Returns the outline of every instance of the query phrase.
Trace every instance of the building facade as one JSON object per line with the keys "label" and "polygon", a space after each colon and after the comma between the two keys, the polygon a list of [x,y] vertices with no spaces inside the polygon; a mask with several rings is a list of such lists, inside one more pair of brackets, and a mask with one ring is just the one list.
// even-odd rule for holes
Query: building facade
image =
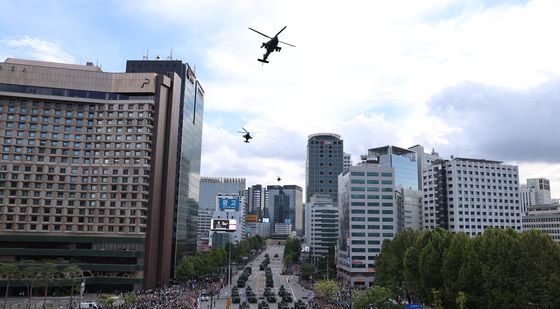
{"label": "building facade", "polygon": [[337,177],[343,170],[344,164],[343,141],[339,134],[325,133],[312,134],[308,137],[306,166],[306,203],[310,200],[311,196],[316,193],[329,194],[333,196],[333,200],[337,202],[338,186]]}
{"label": "building facade", "polygon": [[249,187],[246,194],[247,198],[247,213],[252,215],[256,215],[259,222],[263,220],[262,219],[264,214],[264,209],[266,205],[266,188],[259,184]]}
{"label": "building facade", "polygon": [[281,186],[275,185],[267,186],[267,206],[270,223],[271,233],[273,235],[286,235],[293,231],[301,235],[303,226],[302,205],[302,188],[296,185],[287,185]]}
{"label": "building facade", "polygon": [[32,260],[64,260],[64,264],[78,264],[84,271],[86,284],[90,290],[104,290],[150,288],[169,284],[172,266],[172,246],[176,192],[179,120],[182,80],[177,74],[135,73],[106,73],[89,63],[85,66],[26,60],[8,59],[0,65],[0,137],[3,147],[0,163],[0,239],[0,258],[5,261],[20,262]]}
{"label": "building facade", "polygon": [[338,204],[340,220],[340,230],[338,244],[338,275],[340,279],[352,286],[372,286],[374,278],[375,257],[379,254],[384,240],[392,239],[398,231],[398,202],[394,191],[395,173],[393,168],[379,165],[370,160],[351,167],[349,171],[339,176],[339,200]]}
{"label": "building facade", "polygon": [[344,172],[349,170],[349,169],[352,165],[351,154],[345,153],[343,153],[343,170]]}
{"label": "building facade", "polygon": [[464,232],[469,235],[479,235],[487,228],[491,227],[500,228],[512,228],[518,231],[522,230],[521,213],[519,198],[518,167],[513,165],[506,165],[499,161],[462,158],[454,158],[450,160],[437,160],[423,170],[423,229],[433,229],[439,227],[455,232]]}
{"label": "building facade", "polygon": [[152,72],[164,75],[177,74],[180,79],[180,102],[178,114],[179,119],[178,123],[176,143],[178,150],[176,155],[177,165],[174,189],[175,193],[174,227],[172,245],[172,273],[175,274],[175,269],[184,257],[195,254],[197,247],[197,242],[199,191],[203,116],[205,92],[189,65],[179,60],[128,60],[126,67],[126,73],[143,73]]}
{"label": "building facade", "polygon": [[309,245],[311,258],[316,262],[322,257],[326,256],[330,248],[335,246],[337,242],[339,234],[339,210],[336,204],[332,201],[332,197],[327,194],[314,194],[311,198],[310,202],[306,203],[305,212],[306,213],[305,217],[306,221],[305,226],[305,242]]}
{"label": "building facade", "polygon": [[422,192],[415,190],[408,189],[397,187],[397,190],[402,198],[403,216],[403,228],[405,229],[420,230],[422,227]]}
{"label": "building facade", "polygon": [[443,159],[439,155],[434,149],[429,153],[424,152],[424,147],[420,145],[416,145],[408,148],[408,150],[416,152],[416,158],[418,173],[418,182],[419,190],[422,191],[423,189],[423,174],[424,168],[431,165],[435,160],[439,160]]}
{"label": "building facade", "polygon": [[543,205],[532,205],[528,207],[527,212],[523,217],[523,231],[534,229],[548,235],[556,242],[560,242],[560,204],[545,204]]}
{"label": "building facade", "polygon": [[395,184],[408,189],[419,190],[418,175],[419,174],[417,165],[416,152],[391,145],[382,147],[372,148],[368,150],[368,158],[376,158],[378,163],[383,166],[393,167],[395,170]]}
{"label": "building facade", "polygon": [[[225,235],[218,235],[219,239],[228,239],[228,242],[233,240],[233,243],[237,243],[246,237],[245,228],[246,209],[242,206],[245,205],[244,200],[244,195],[236,194],[218,194],[215,198],[215,209],[213,213],[213,219],[216,220],[233,219],[236,223],[236,227],[235,231],[228,232],[216,231],[211,230],[209,235],[211,240],[210,245],[212,247],[218,246],[223,247],[226,243],[221,242],[217,244],[213,241],[218,237],[214,234],[227,234],[232,236],[223,237]],[[236,203],[231,203],[232,200]],[[240,192],[244,194],[244,191]]]}
{"label": "building facade", "polygon": [[532,178],[527,180],[527,184],[521,184],[519,189],[520,197],[520,202],[523,213],[526,213],[529,206],[534,205],[541,205],[552,204],[551,192],[550,189],[550,180],[543,178]]}
{"label": "building facade", "polygon": [[[207,242],[210,230],[210,221],[208,218],[213,218],[213,213],[217,208],[216,202],[219,195],[231,195],[229,194],[238,195],[242,194],[246,186],[246,182],[245,178],[235,178],[213,177],[202,177],[200,180],[200,196],[198,228],[197,242]],[[204,218],[201,217],[202,214]]]}

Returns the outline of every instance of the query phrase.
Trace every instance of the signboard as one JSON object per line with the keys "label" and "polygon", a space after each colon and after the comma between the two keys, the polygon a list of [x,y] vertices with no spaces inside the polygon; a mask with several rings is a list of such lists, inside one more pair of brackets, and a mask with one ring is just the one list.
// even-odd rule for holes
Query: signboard
{"label": "signboard", "polygon": [[239,209],[240,201],[238,197],[218,197],[218,205],[220,210],[229,210],[238,211]]}
{"label": "signboard", "polygon": [[212,219],[211,222],[211,230],[214,231],[221,231],[232,232],[236,231],[236,220],[232,219]]}
{"label": "signboard", "polygon": [[246,218],[246,222],[257,222],[257,215],[247,215]]}
{"label": "signboard", "polygon": [[422,309],[422,305],[420,304],[405,304],[405,309]]}

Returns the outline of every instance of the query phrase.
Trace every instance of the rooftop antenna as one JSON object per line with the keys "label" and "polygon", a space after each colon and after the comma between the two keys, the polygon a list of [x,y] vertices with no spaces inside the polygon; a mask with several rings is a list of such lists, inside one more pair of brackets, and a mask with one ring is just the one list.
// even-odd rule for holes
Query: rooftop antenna
{"label": "rooftop antenna", "polygon": [[172,49],[171,47],[170,54],[167,58],[167,60],[173,60],[173,47]]}

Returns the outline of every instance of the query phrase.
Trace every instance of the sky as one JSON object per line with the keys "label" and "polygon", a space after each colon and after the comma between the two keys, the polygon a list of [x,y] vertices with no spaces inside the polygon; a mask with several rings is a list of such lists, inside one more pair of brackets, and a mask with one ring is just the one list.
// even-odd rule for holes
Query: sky
{"label": "sky", "polygon": [[[555,122],[560,114],[560,43],[557,32],[560,27],[560,0],[506,1],[425,0],[421,1],[277,1],[255,0],[224,1],[159,0],[84,1],[0,0],[2,8],[0,23],[0,62],[9,57],[81,64],[91,60],[107,72],[124,72],[127,60],[159,57],[183,60],[195,68],[196,75],[205,90],[203,140],[201,175],[216,177],[244,177],[248,184],[276,184],[276,176],[282,177],[281,184],[295,184],[305,188],[305,166],[307,138],[311,134],[323,132],[340,134],[355,164],[369,148],[387,145],[406,147],[421,144],[429,151],[433,148],[443,157],[458,156],[501,161],[519,166],[521,184],[526,178],[543,177],[550,179],[553,197],[560,197],[560,127]],[[249,26],[271,36],[284,27],[279,39],[297,47],[283,46],[281,52],[270,54],[268,65],[257,62],[265,50],[259,48],[267,39],[248,29]],[[256,133],[251,143],[245,144],[237,132],[242,127]]]}

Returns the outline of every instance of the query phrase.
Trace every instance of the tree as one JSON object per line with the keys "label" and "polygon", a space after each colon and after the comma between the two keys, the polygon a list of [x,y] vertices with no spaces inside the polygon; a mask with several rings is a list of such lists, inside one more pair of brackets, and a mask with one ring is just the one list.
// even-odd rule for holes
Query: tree
{"label": "tree", "polygon": [[40,266],[35,265],[31,265],[23,269],[22,274],[23,278],[25,279],[27,292],[28,292],[28,299],[27,308],[31,308],[31,299],[33,291],[33,289],[41,271],[42,271]]}
{"label": "tree", "polygon": [[459,309],[466,309],[467,297],[465,293],[461,291],[462,292],[459,292],[456,298],[456,302]]}
{"label": "tree", "polygon": [[7,281],[5,293],[4,305],[4,309],[8,308],[7,307],[7,303],[8,293],[10,285],[11,280],[18,278],[20,274],[19,269],[15,264],[7,263],[0,263],[0,277],[4,277]]}
{"label": "tree", "polygon": [[392,293],[390,289],[384,287],[378,286],[374,286],[364,291],[357,291],[353,293],[352,297],[352,301],[354,308],[359,309],[364,309],[369,308],[372,304],[378,309],[382,309],[387,308],[390,304],[390,299]]}
{"label": "tree", "polygon": [[97,297],[97,300],[102,306],[104,308],[106,307],[111,308],[114,301],[112,297],[110,295],[102,294]]}
{"label": "tree", "polygon": [[315,270],[315,265],[311,264],[303,264],[300,268],[300,278],[305,280],[309,280],[312,275],[314,274]]}
{"label": "tree", "polygon": [[72,308],[73,298],[75,290],[75,287],[76,279],[82,278],[83,274],[83,272],[81,268],[77,266],[74,265],[66,267],[67,268],[63,269],[62,274],[67,281],[69,281],[71,287],[70,290],[70,303],[69,308]]}
{"label": "tree", "polygon": [[43,303],[43,308],[46,308],[46,299],[48,295],[49,284],[51,283],[51,282],[55,277],[58,272],[53,263],[47,263],[42,265],[41,264],[40,270],[38,276],[39,283],[41,284],[44,294]]}
{"label": "tree", "polygon": [[431,292],[433,301],[432,300],[432,305],[434,308],[435,309],[443,309],[442,299],[441,298],[441,294],[439,290],[432,288]]}
{"label": "tree", "polygon": [[317,294],[318,297],[330,302],[331,301],[333,300],[335,295],[340,291],[340,288],[335,281],[331,280],[318,280],[314,285],[314,290]]}
{"label": "tree", "polygon": [[443,301],[446,307],[451,307],[455,302],[456,295],[462,290],[462,287],[459,280],[458,281],[460,270],[463,265],[466,247],[471,239],[465,233],[459,233],[454,235],[450,243],[449,248],[445,254],[443,260],[442,270],[443,286]]}

